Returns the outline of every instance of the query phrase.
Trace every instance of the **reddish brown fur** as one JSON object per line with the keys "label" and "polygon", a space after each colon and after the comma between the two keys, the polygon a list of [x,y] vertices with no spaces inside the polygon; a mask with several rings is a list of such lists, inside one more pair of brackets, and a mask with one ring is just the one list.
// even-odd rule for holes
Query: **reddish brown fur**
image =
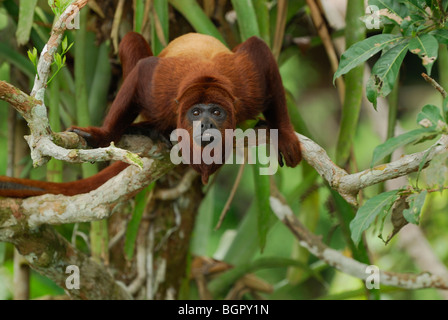
{"label": "reddish brown fur", "polygon": [[[137,33],[128,33],[120,45],[120,58],[123,64],[123,73],[125,80],[105,119],[102,127],[74,128],[82,131],[92,147],[108,146],[111,141],[118,141],[125,131],[133,122],[140,113],[144,117],[146,125],[166,134],[177,128],[183,128],[192,131],[190,123],[185,120],[185,114],[193,105],[213,103],[219,105],[227,111],[228,119],[220,130],[234,129],[237,123],[254,118],[262,112],[265,116],[269,129],[279,129],[279,150],[288,166],[295,167],[301,160],[300,144],[291,125],[287,110],[284,90],[276,62],[270,50],[260,38],[252,37],[237,47],[231,52],[226,49],[215,39],[208,36],[189,34],[174,41],[158,57],[154,57],[146,41]],[[208,181],[208,176],[217,170],[221,165],[206,165],[202,163],[192,167],[201,173],[204,182]],[[71,185],[72,190],[78,193],[86,192],[81,179],[78,187]],[[44,182],[37,185],[45,190],[51,189]]]}
{"label": "reddish brown fur", "polygon": [[116,162],[96,175],[89,178],[67,183],[52,183],[33,180],[4,177],[0,177],[0,197],[7,197],[24,198],[33,196],[37,196],[45,194],[61,194],[71,196],[89,192],[97,188],[126,168],[128,165],[122,162]]}

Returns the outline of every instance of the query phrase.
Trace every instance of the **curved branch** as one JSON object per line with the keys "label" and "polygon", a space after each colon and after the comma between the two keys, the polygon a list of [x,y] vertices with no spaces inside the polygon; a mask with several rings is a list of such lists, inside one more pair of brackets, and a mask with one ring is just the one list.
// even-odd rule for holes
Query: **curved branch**
{"label": "curved branch", "polygon": [[45,90],[52,64],[54,60],[54,55],[62,41],[64,33],[67,28],[67,24],[72,20],[75,15],[79,14],[79,11],[87,4],[88,0],[77,0],[66,9],[61,15],[58,20],[54,25],[52,29],[51,36],[49,40],[41,53],[37,67],[38,74],[36,76],[34,86],[31,95],[36,98],[39,92],[39,100],[43,101],[43,94],[40,95],[41,90]]}
{"label": "curved branch", "polygon": [[[287,226],[299,241],[299,244],[322,261],[342,272],[366,281],[371,274],[368,270],[368,265],[359,262],[351,258],[345,256],[341,253],[329,247],[322,242],[320,238],[312,233],[302,225],[281,195],[276,190],[270,198],[271,208],[281,222]],[[380,284],[408,289],[436,288],[445,290],[448,289],[448,279],[427,273],[417,274],[393,273],[395,272],[380,271]]]}
{"label": "curved branch", "polygon": [[[65,291],[72,299],[93,300],[130,300],[133,298],[123,285],[115,281],[111,274],[101,265],[95,262],[86,255],[72,246],[69,242],[53,229],[49,226],[43,226],[38,228],[30,230],[25,230],[10,240],[29,263],[31,267],[43,275],[51,279],[61,287],[65,289]],[[79,282],[70,280],[75,278],[77,273]],[[75,286],[71,286],[79,283],[79,287]],[[68,269],[68,267],[74,268],[76,269]]]}
{"label": "curved branch", "polygon": [[378,183],[404,176],[413,172],[417,171],[422,161],[425,160],[425,166],[438,154],[445,153],[448,149],[448,136],[444,135],[432,146],[424,151],[404,156],[397,160],[387,164],[379,165],[369,169],[353,174],[349,174],[344,170],[339,167],[330,159],[325,150],[310,139],[297,133],[302,146],[302,154],[304,158],[330,185],[334,189],[344,197],[346,201],[357,207],[357,195],[360,190]]}
{"label": "curved branch", "polygon": [[[133,166],[129,167],[97,189],[88,193],[71,197],[59,195],[46,195],[25,199],[8,199],[0,201],[0,241],[8,241],[24,229],[33,228],[45,224],[55,225],[60,224],[92,221],[104,219],[111,215],[115,206],[119,203],[130,198],[149,184],[162,176],[172,169],[174,165],[168,158],[167,148],[161,143],[157,145],[151,142],[150,138],[142,137],[126,137],[124,143],[129,145],[129,141],[138,141],[138,145],[146,148],[144,155],[153,157],[157,159],[142,158],[143,169],[141,170]],[[145,143],[141,144],[142,139]]]}

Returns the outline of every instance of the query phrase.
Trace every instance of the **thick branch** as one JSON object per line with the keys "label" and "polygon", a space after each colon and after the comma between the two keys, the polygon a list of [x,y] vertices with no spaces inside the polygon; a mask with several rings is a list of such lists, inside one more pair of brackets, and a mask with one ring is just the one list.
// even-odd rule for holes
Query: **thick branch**
{"label": "thick branch", "polygon": [[117,148],[113,144],[109,147],[92,150],[78,150],[81,148],[85,148],[87,144],[84,139],[77,135],[69,132],[59,133],[52,133],[48,123],[46,108],[40,100],[28,95],[17,88],[3,81],[0,81],[0,99],[8,102],[21,114],[28,123],[31,130],[32,135],[25,137],[31,148],[31,155],[34,160],[35,165],[43,165],[50,157],[71,163],[94,162],[117,160],[122,161],[141,168],[141,159],[135,154],[130,153],[129,151]]}
{"label": "thick branch", "polygon": [[448,136],[444,135],[430,148],[421,152],[404,156],[397,160],[390,163],[381,165],[353,174],[349,174],[344,170],[334,164],[329,157],[324,149],[308,138],[298,134],[303,149],[302,153],[304,158],[323,178],[351,204],[357,206],[357,201],[356,196],[360,190],[378,183],[404,176],[413,172],[417,171],[423,159],[425,159],[425,165],[429,163],[436,155],[446,152],[448,148]]}
{"label": "thick branch", "polygon": [[[143,167],[141,171],[132,165],[97,189],[89,193],[70,197],[59,195],[47,195],[25,199],[7,199],[0,202],[0,241],[6,241],[25,228],[33,228],[45,224],[60,224],[92,221],[104,219],[110,216],[114,207],[119,203],[130,198],[146,186],[171,170],[174,166],[168,158],[168,154],[166,148],[162,153],[160,149],[164,146],[154,144],[146,137],[137,137],[139,146],[147,149],[143,153],[156,159],[143,158]],[[123,140],[125,144],[129,145],[129,140],[135,140],[134,137],[128,137]],[[142,145],[141,141],[146,141]]]}
{"label": "thick branch", "polygon": [[[41,274],[51,279],[61,287],[65,289],[66,293],[73,299],[94,300],[129,300],[133,298],[122,285],[118,284],[104,267],[95,262],[83,253],[73,247],[60,235],[48,226],[43,226],[16,235],[10,242],[14,243],[18,250],[27,260],[32,267]],[[74,275],[71,271],[66,274],[68,266],[74,266],[79,268],[79,289],[67,289],[67,284],[75,284],[67,278]]]}

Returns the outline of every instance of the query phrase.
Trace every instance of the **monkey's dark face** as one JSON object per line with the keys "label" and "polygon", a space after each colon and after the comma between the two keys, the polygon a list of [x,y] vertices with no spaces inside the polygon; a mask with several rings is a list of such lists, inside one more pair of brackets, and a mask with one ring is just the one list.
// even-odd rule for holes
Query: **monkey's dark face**
{"label": "monkey's dark face", "polygon": [[[229,91],[217,81],[208,78],[197,80],[182,90],[177,99],[179,114],[178,112],[177,128],[187,130],[189,134],[189,140],[180,138],[179,142],[183,150],[190,150],[189,159],[194,160],[189,162],[193,169],[201,174],[203,183],[207,183],[209,176],[219,169],[225,161],[225,129],[235,129],[236,123],[234,104],[235,99]],[[194,162],[195,154],[199,154],[201,158]]]}
{"label": "monkey's dark face", "polygon": [[218,130],[220,134],[227,121],[227,114],[226,110],[222,107],[216,104],[196,104],[189,109],[186,115],[186,117],[190,124],[193,128],[193,139],[196,144],[203,147],[215,141],[216,137],[213,133],[214,130]]}

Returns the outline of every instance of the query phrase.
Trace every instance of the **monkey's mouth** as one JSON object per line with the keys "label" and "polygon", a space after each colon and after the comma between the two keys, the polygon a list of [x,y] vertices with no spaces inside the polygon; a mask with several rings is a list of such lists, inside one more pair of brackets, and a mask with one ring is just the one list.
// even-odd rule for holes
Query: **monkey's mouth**
{"label": "monkey's mouth", "polygon": [[209,133],[205,132],[205,133],[196,136],[195,135],[193,139],[196,145],[203,147],[204,147],[210,144],[215,141],[215,136]]}

